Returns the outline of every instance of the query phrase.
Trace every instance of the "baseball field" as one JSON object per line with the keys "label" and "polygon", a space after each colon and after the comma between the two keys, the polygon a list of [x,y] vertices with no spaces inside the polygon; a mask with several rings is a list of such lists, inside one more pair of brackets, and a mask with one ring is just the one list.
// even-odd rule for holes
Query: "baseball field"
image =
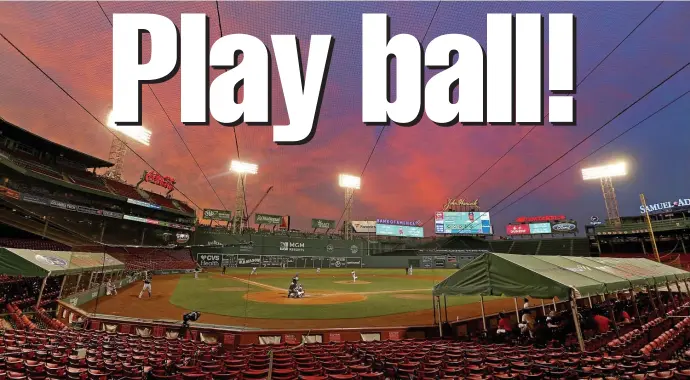
{"label": "baseball field", "polygon": [[[218,271],[202,272],[196,280],[193,274],[154,276],[152,284],[152,298],[145,293],[141,299],[137,298],[143,284],[137,283],[119,291],[119,295],[102,297],[83,305],[84,311],[139,318],[180,320],[183,313],[194,310],[203,313],[200,322],[236,326],[266,328],[322,328],[427,325],[433,322],[431,288],[455,271],[441,269],[427,270],[417,269],[412,276],[405,275],[405,269],[357,269],[357,281],[353,282],[349,269],[323,269],[319,275],[314,269],[303,270],[259,268],[256,274],[250,276],[250,268],[229,269],[224,275]],[[449,321],[481,316],[478,297],[454,296],[447,298]],[[514,308],[513,299],[485,297],[487,314]],[[306,294],[302,299],[287,298],[287,290],[292,278],[297,272]]]}

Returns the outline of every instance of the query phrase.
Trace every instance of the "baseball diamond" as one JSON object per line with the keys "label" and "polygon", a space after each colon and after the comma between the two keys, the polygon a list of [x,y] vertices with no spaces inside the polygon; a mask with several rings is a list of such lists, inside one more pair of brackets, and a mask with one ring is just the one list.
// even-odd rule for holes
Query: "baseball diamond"
{"label": "baseball diamond", "polygon": [[[197,281],[192,274],[162,275],[155,279],[155,291],[151,299],[146,298],[133,302],[139,291],[137,286],[122,289],[118,296],[91,301],[80,307],[87,312],[152,319],[179,319],[182,314],[191,310],[202,311],[204,323],[263,328],[322,328],[376,326],[425,325],[433,322],[431,288],[455,271],[445,269],[429,270],[419,269],[411,276],[406,276],[397,269],[361,269],[357,271],[358,280],[353,284],[349,269],[322,269],[318,275],[313,268],[299,273],[299,279],[307,293],[303,299],[288,299],[286,293],[290,278],[295,275],[295,269],[259,268],[256,275],[249,276],[248,268],[227,269],[225,276],[215,269],[200,274]],[[449,318],[461,320],[480,316],[478,305],[479,297],[448,297],[448,308]],[[496,312],[512,308],[514,300],[496,297],[485,297],[487,312]]]}

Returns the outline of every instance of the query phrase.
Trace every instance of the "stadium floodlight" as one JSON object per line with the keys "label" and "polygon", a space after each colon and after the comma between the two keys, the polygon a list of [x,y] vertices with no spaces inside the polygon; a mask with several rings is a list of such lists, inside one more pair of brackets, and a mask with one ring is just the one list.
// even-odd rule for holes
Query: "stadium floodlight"
{"label": "stadium floodlight", "polygon": [[240,174],[258,174],[258,165],[239,161],[233,160],[230,167],[230,171]]}
{"label": "stadium floodlight", "polygon": [[356,190],[360,189],[361,183],[361,178],[359,177],[354,176],[345,174],[340,174],[339,177],[339,186],[345,188],[358,189]]}
{"label": "stadium floodlight", "polygon": [[246,207],[246,178],[248,174],[254,175],[258,173],[258,165],[241,161],[233,160],[231,163],[229,170],[237,174],[237,182],[235,214],[233,218],[233,232],[241,234],[247,221],[245,218],[247,212]]}
{"label": "stadium floodlight", "polygon": [[587,180],[600,179],[606,177],[618,177],[627,175],[627,170],[625,162],[619,162],[619,163],[601,166],[582,169],[583,180]]}
{"label": "stadium floodlight", "polygon": [[118,125],[115,122],[112,110],[108,116],[106,126],[117,133],[111,144],[109,155],[109,160],[113,165],[106,171],[105,176],[114,180],[123,181],[122,176],[124,169],[124,159],[128,151],[128,147],[125,141],[125,137],[129,138],[145,146],[150,146],[152,132],[142,126]]}
{"label": "stadium floodlight", "polygon": [[124,135],[146,146],[150,146],[150,141],[152,132],[142,126],[128,125],[117,125],[113,120],[113,113],[112,110],[108,117],[107,127]]}
{"label": "stadium floodlight", "polygon": [[339,186],[345,189],[345,206],[343,224],[343,236],[346,240],[350,239],[351,231],[350,233],[352,218],[352,207],[354,199],[354,191],[360,189],[361,185],[361,179],[362,178],[346,174],[339,174]]}
{"label": "stadium floodlight", "polygon": [[601,166],[582,169],[582,174],[583,180],[600,180],[603,195],[607,212],[607,221],[612,224],[618,226],[621,224],[617,200],[612,178],[615,177],[621,177],[627,175],[627,168],[625,162],[617,162],[617,163]]}

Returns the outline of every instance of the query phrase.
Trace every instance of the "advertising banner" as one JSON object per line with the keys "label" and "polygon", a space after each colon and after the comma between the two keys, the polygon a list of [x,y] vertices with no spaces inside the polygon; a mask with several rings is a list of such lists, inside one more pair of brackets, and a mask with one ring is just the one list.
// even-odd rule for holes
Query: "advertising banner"
{"label": "advertising banner", "polygon": [[489,212],[475,212],[435,212],[435,232],[438,234],[454,234],[473,235],[482,234],[487,235],[492,234],[492,230],[490,216]]}
{"label": "advertising banner", "polygon": [[172,192],[175,188],[176,180],[169,176],[164,176],[154,171],[144,171],[140,180],[145,182],[157,185],[166,189]]}
{"label": "advertising banner", "polygon": [[189,233],[178,232],[177,234],[176,232],[176,242],[179,244],[183,244],[188,242],[190,237],[189,234]]}
{"label": "advertising banner", "polygon": [[446,263],[446,256],[435,256],[434,259],[434,267],[439,268],[444,268]]}
{"label": "advertising banner", "polygon": [[282,221],[283,217],[283,216],[278,215],[262,214],[255,214],[255,224],[270,225],[280,225]]}
{"label": "advertising banner", "polygon": [[240,267],[260,267],[261,265],[261,256],[257,255],[240,255],[237,260],[237,266]]}
{"label": "advertising banner", "polygon": [[397,226],[421,226],[422,223],[421,220],[413,221],[406,221],[390,219],[376,219],[376,224],[396,225]]}
{"label": "advertising banner", "polygon": [[334,220],[318,219],[312,219],[312,228],[319,229],[335,229],[336,227],[336,221]]}
{"label": "advertising banner", "polygon": [[577,232],[578,228],[577,227],[577,223],[574,221],[568,221],[570,222],[565,222],[557,223],[553,224],[551,228],[553,233],[573,233]]}
{"label": "advertising banner", "polygon": [[376,221],[352,221],[352,226],[355,232],[358,233],[375,233],[376,231]]}
{"label": "advertising banner", "polygon": [[545,216],[531,216],[529,217],[523,216],[516,218],[516,222],[519,223],[543,222],[557,221],[566,220],[566,217],[563,215],[549,215]]}
{"label": "advertising banner", "polygon": [[20,193],[14,190],[8,188],[4,186],[0,186],[0,194],[7,197],[14,198],[12,199],[20,200],[21,196]]}
{"label": "advertising banner", "polygon": [[508,236],[515,235],[526,235],[530,234],[530,230],[529,225],[525,224],[509,225],[511,224],[507,225],[506,226],[506,233]]}
{"label": "advertising banner", "polygon": [[281,267],[288,262],[287,257],[283,256],[262,256],[262,261],[261,266],[264,267],[280,268]]}
{"label": "advertising banner", "polygon": [[221,255],[219,254],[207,254],[203,253],[205,254],[199,254],[197,255],[198,259],[198,264],[203,267],[219,267],[221,264]]}
{"label": "advertising banner", "polygon": [[50,204],[50,200],[46,198],[41,197],[32,195],[30,194],[22,193],[20,199],[23,201],[38,204],[47,206]]}
{"label": "advertising banner", "polygon": [[76,205],[60,201],[24,193],[21,193],[20,200],[32,203],[56,208],[68,211],[108,217],[119,219],[123,219],[124,215],[122,213],[114,212],[83,206]]}
{"label": "advertising banner", "polygon": [[478,198],[473,201],[468,201],[464,199],[460,198],[461,199],[448,199],[445,205],[444,206],[444,211],[447,211],[455,207],[472,207],[477,208],[479,207],[478,202]]}
{"label": "advertising banner", "polygon": [[288,241],[281,241],[280,244],[279,249],[280,251],[301,252],[305,252],[305,242],[301,242],[297,241],[298,242]]}
{"label": "advertising banner", "polygon": [[332,268],[346,268],[347,266],[347,258],[343,257],[334,257],[329,259],[329,267]]}
{"label": "advertising banner", "polygon": [[376,235],[383,236],[415,237],[420,238],[424,237],[423,227],[416,227],[399,225],[395,225],[381,224],[377,222],[375,227]]}
{"label": "advertising banner", "polygon": [[[670,201],[663,202],[654,204],[647,204],[647,212],[650,213],[658,212],[671,211],[676,208],[690,206],[690,198],[679,198],[678,200]],[[639,208],[641,214],[645,214],[645,209],[642,204]]]}
{"label": "advertising banner", "polygon": [[237,256],[235,255],[231,255],[224,254],[221,258],[221,265],[226,267],[229,266],[231,267],[236,265],[237,263]]}
{"label": "advertising banner", "polygon": [[548,234],[552,233],[551,227],[551,223],[530,223],[529,226],[530,234]]}
{"label": "advertising banner", "polygon": [[274,235],[231,235],[224,233],[198,229],[190,240],[195,245],[222,245],[234,250],[233,253],[285,256],[327,256],[342,257],[366,255],[367,243],[363,240],[319,239],[311,239]]}
{"label": "advertising banner", "polygon": [[142,201],[135,199],[127,198],[127,203],[133,204],[144,207],[156,209],[160,210],[161,206],[151,203]]}
{"label": "advertising banner", "polygon": [[433,266],[433,257],[431,256],[423,256],[422,259],[422,267],[425,268],[432,268]]}
{"label": "advertising banner", "polygon": [[347,266],[348,268],[352,268],[361,267],[362,265],[362,259],[360,258],[347,258]]}
{"label": "advertising banner", "polygon": [[227,210],[207,209],[203,209],[203,219],[209,220],[232,221],[232,212]]}

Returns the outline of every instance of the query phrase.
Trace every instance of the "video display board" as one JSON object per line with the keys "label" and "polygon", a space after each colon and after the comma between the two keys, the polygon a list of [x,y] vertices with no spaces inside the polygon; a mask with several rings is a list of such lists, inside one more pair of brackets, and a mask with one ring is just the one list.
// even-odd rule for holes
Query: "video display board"
{"label": "video display board", "polygon": [[435,232],[438,234],[458,234],[475,235],[479,234],[488,235],[493,233],[491,223],[489,212],[477,212],[436,212],[435,217]]}
{"label": "video display board", "polygon": [[382,224],[376,223],[376,235],[387,236],[414,237],[420,238],[424,237],[423,227],[410,226],[394,225]]}
{"label": "video display board", "polygon": [[530,234],[549,234],[552,232],[551,225],[550,223],[530,223],[529,226]]}

